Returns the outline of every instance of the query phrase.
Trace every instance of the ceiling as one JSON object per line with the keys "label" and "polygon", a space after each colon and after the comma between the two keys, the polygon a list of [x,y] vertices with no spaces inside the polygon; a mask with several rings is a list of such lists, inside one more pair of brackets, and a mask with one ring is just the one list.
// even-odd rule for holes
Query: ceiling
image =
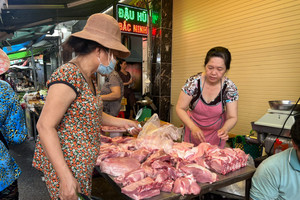
{"label": "ceiling", "polygon": [[5,1],[1,11],[0,28],[0,32],[5,33],[12,33],[20,29],[34,27],[34,26],[54,24],[71,20],[84,20],[88,18],[91,14],[102,12],[112,6],[113,4],[118,2],[118,0],[3,0]]}

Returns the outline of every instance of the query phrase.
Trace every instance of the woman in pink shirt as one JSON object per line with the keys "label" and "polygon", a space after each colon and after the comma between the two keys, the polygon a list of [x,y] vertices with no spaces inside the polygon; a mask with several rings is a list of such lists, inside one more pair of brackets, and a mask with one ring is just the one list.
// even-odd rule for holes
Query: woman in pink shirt
{"label": "woman in pink shirt", "polygon": [[237,121],[238,93],[236,85],[224,75],[230,69],[231,55],[228,49],[223,47],[214,47],[208,51],[204,63],[205,71],[191,77],[187,80],[181,91],[176,107],[176,111],[179,117],[183,122],[185,126],[185,130],[184,141],[197,145],[202,142],[207,142],[213,145],[217,145],[223,149],[228,138],[228,133],[235,125]]}

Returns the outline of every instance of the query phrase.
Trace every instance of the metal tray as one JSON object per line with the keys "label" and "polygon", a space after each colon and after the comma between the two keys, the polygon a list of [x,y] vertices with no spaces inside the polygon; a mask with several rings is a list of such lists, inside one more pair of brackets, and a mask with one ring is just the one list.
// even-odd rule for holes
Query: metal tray
{"label": "metal tray", "polygon": [[152,100],[148,100],[144,99],[145,100],[140,100],[135,103],[137,103],[141,105],[142,106],[146,106],[152,104]]}
{"label": "metal tray", "polygon": [[[290,110],[292,109],[296,102],[295,101],[285,100],[276,100],[274,101],[269,101],[270,108],[276,110],[286,110],[284,111]],[[300,111],[300,103],[298,103],[295,108],[294,111]]]}

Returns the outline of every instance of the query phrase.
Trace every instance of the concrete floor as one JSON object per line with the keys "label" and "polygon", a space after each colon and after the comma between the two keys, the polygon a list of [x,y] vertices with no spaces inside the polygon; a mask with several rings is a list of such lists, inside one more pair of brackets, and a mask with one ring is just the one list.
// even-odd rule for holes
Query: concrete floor
{"label": "concrete floor", "polygon": [[[30,140],[26,140],[23,144],[18,145],[10,146],[10,152],[17,162],[21,169],[22,173],[18,180],[19,194],[19,200],[51,200],[49,195],[44,181],[42,180],[43,174],[39,171],[32,167],[33,151],[34,153],[35,142]],[[104,178],[97,174],[93,179],[92,197],[93,196],[99,199],[106,200],[122,200],[124,199]]]}
{"label": "concrete floor", "polygon": [[22,144],[18,145],[10,146],[10,152],[20,167],[22,171],[22,173],[18,180],[19,194],[19,200],[50,200],[50,198],[46,187],[45,182],[42,181],[42,178],[43,174],[39,171],[32,167],[32,162],[34,149],[34,145],[35,145],[34,141],[26,140]]}

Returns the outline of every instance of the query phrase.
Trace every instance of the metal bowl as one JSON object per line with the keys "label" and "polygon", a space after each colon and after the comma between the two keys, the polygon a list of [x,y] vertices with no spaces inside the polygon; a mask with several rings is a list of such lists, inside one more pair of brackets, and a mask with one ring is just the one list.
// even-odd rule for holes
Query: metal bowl
{"label": "metal bowl", "polygon": [[137,103],[141,105],[142,106],[146,106],[152,104],[152,100],[140,100],[135,103]]}
{"label": "metal bowl", "polygon": [[[285,100],[278,100],[274,101],[269,101],[270,108],[276,110],[282,110],[287,111],[292,109],[296,102],[295,101]],[[296,106],[294,110],[295,111],[300,111],[300,101]]]}

